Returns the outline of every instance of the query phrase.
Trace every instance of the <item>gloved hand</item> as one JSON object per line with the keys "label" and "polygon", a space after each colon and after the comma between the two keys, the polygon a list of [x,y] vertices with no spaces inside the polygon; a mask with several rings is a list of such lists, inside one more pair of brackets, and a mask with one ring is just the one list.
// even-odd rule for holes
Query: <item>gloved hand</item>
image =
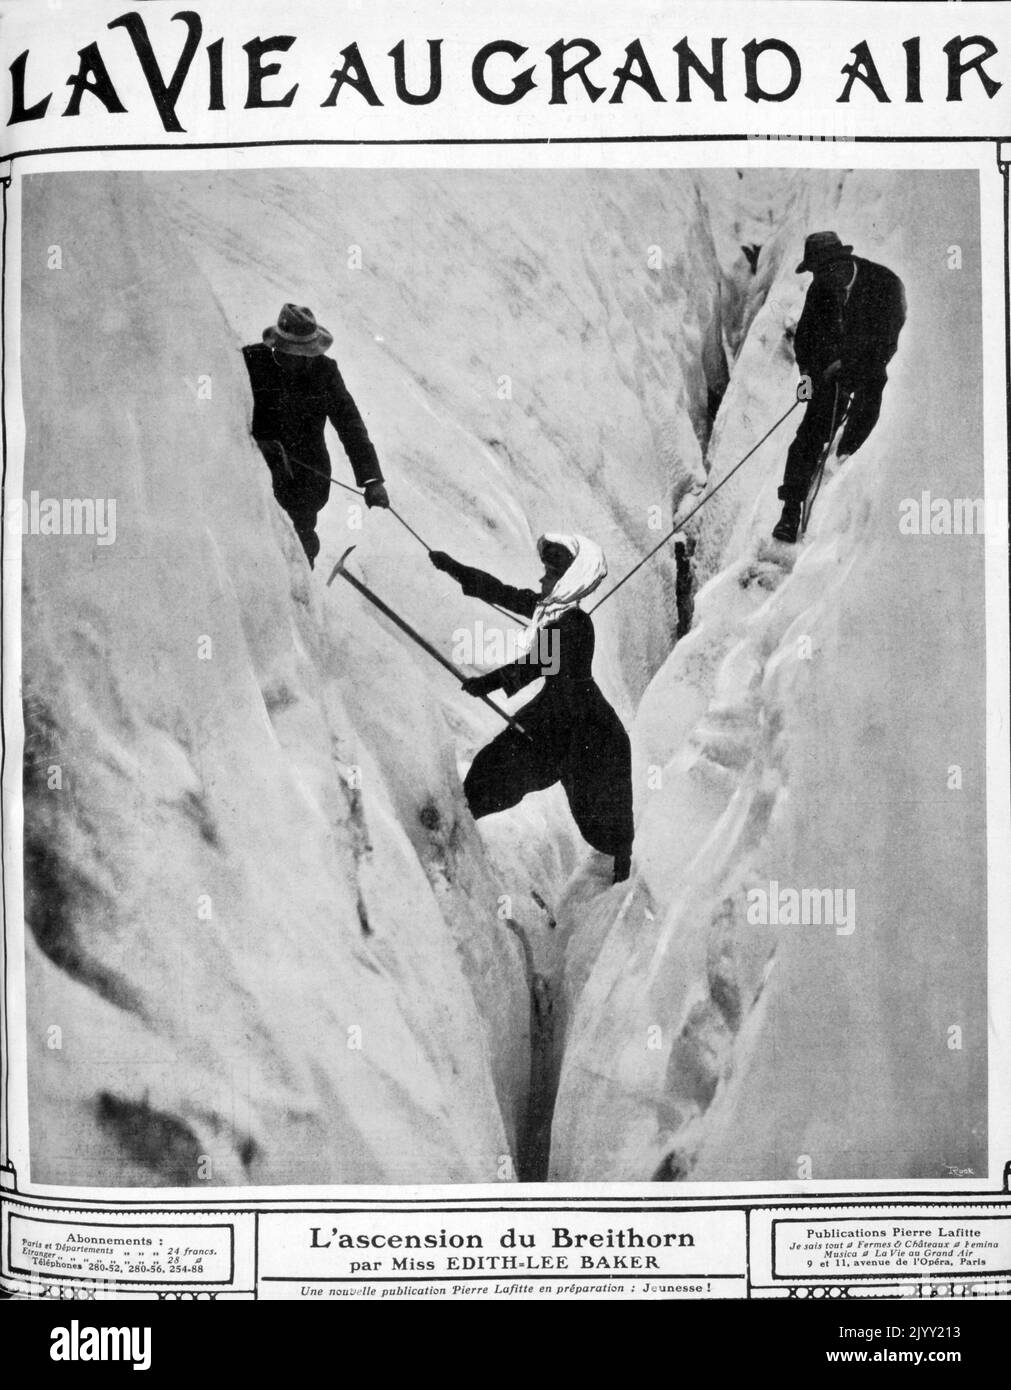
{"label": "gloved hand", "polygon": [[841,359],[837,359],[830,364],[825,370],[822,375],[822,383],[830,383],[837,378],[842,369],[842,363]]}
{"label": "gloved hand", "polygon": [[462,689],[468,694],[475,697],[486,696],[499,687],[499,671],[493,671],[483,675],[468,677],[462,682]]}
{"label": "gloved hand", "polygon": [[391,504],[384,484],[377,480],[372,480],[365,485],[364,496],[366,504],[370,509],[377,506],[381,508],[388,508]]}
{"label": "gloved hand", "polygon": [[448,553],[441,551],[434,550],[429,552],[429,558],[434,567],[442,572],[452,573],[456,566],[456,563]]}

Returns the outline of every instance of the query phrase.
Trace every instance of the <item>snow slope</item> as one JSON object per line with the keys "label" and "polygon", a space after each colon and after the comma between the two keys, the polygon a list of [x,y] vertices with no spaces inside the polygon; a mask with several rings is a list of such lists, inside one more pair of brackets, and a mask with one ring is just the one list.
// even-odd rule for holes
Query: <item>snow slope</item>
{"label": "snow slope", "polygon": [[[876,434],[825,486],[800,557],[765,540],[779,512],[776,490],[791,426],[784,428],[697,518],[695,622],[645,692],[633,726],[640,802],[635,875],[617,911],[574,883],[559,916],[568,939],[550,1174],[564,1180],[948,1178],[958,1168],[984,1173],[986,1105],[983,536],[908,536],[899,531],[900,502],[927,489],[944,498],[982,495],[977,193],[973,175],[784,175],[777,200],[786,214],[762,249],[750,297],[734,317],[746,327],[708,454],[710,476],[720,478],[789,403],[796,378],[787,336],[802,306],[802,281],[794,272],[806,231],[829,226],[904,277],[910,310]],[[792,887],[852,891],[855,925],[760,925],[748,921],[749,891]],[[727,197],[730,175],[710,175],[714,208]],[[948,247],[963,246],[963,271],[948,269]],[[727,277],[740,283],[740,271],[723,252]]]}
{"label": "snow slope", "polygon": [[[983,1170],[985,1119],[982,538],[902,536],[897,512],[904,497],[980,493],[978,199],[969,175],[307,171],[32,177],[26,185],[23,379],[28,433],[24,493],[117,498],[118,538],[26,536],[23,605],[33,1179],[136,1185],[583,1180],[947,1177],[947,1165]],[[312,576],[248,437],[248,389],[239,353],[290,298],[316,309],[379,449],[395,504],[430,544],[522,584],[537,578],[532,542],[543,529],[576,529],[600,539],[617,578],[670,526],[682,499],[724,475],[794,398],[791,340],[805,285],[794,272],[806,230],[831,225],[905,278],[911,308],[876,435],[823,489],[808,542],[795,555],[766,543],[793,417],[694,521],[695,625],[676,645],[673,551],[666,551],[599,613],[595,674],[633,733],[638,840],[632,880],[609,886],[610,861],[581,844],[557,789],[475,827],[462,801],[460,773],[498,724],[344,584],[323,585],[331,564],[353,543],[352,568],[446,652],[496,616],[460,595],[396,521],[339,492],[321,518],[322,556]],[[770,884],[855,894],[855,927],[752,925],[746,895]],[[49,272],[37,248],[62,244],[65,269]],[[949,244],[965,247],[964,272],[946,269]],[[753,274],[740,246],[760,246]],[[335,475],[350,478],[334,440]]]}
{"label": "snow slope", "polygon": [[[311,304],[336,333],[335,353],[381,452],[395,503],[430,542],[521,583],[536,578],[532,540],[545,528],[579,529],[601,539],[617,575],[643,550],[653,506],[669,520],[675,500],[702,475],[708,399],[724,386],[719,271],[693,177],[667,174],[301,173],[45,176],[25,180],[23,374],[27,433],[24,493],[117,499],[116,544],[99,548],[91,537],[26,536],[23,589],[26,853],[33,1179],[48,1182],[146,1184],[497,1181],[543,1169],[542,1071],[550,1029],[553,898],[584,855],[559,794],[545,794],[478,831],[464,809],[458,771],[498,725],[345,586],[323,587],[331,563],[355,542],[354,569],[446,651],[477,614],[394,521],[339,494],[322,517],[323,553],[312,577],[248,435],[248,387],[239,353],[289,298]],[[671,645],[673,567],[666,558],[599,625],[597,677],[626,717]],[[65,268],[52,273],[37,250],[61,243]],[[50,1024],[63,1026],[62,1048],[45,1044]],[[335,474],[350,475],[334,440]]]}

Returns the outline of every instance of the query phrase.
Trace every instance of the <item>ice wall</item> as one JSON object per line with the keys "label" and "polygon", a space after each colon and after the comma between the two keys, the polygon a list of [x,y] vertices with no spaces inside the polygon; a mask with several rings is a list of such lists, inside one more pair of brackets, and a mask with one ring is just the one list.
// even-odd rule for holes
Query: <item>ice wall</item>
{"label": "ice wall", "polygon": [[[640,807],[635,876],[617,906],[574,883],[559,918],[568,939],[551,1173],[563,1180],[942,1178],[985,1170],[986,978],[983,536],[902,534],[899,523],[905,498],[982,496],[978,188],[974,174],[795,176],[777,195],[788,214],[765,243],[737,318],[746,327],[707,458],[712,480],[721,477],[791,400],[796,378],[788,339],[802,304],[802,281],[794,273],[806,231],[829,227],[902,275],[911,305],[877,432],[822,490],[808,540],[796,553],[768,542],[789,429],[784,428],[698,517],[696,622],[644,693],[634,726]],[[852,925],[762,925],[748,921],[749,892],[793,888],[852,892]],[[952,245],[964,252],[961,272],[949,266]],[[727,188],[715,177],[714,207]]]}
{"label": "ice wall", "polygon": [[[24,495],[117,499],[117,538],[26,536],[23,611],[33,1178],[78,1183],[478,1182],[543,1175],[555,1081],[550,1176],[566,1180],[947,1176],[947,1166],[980,1170],[985,1136],[982,538],[902,536],[901,499],[980,493],[978,195],[969,175],[695,175],[664,171],[303,171],[27,179],[23,359],[28,435]],[[532,540],[544,529],[578,529],[603,541],[616,577],[652,545],[685,494],[721,477],[793,399],[792,332],[804,298],[795,270],[805,231],[831,225],[905,278],[911,309],[876,436],[825,488],[800,558],[767,544],[791,420],[693,522],[696,622],[675,650],[674,557],[667,551],[599,613],[596,676],[633,732],[638,833],[633,880],[608,887],[609,861],[582,845],[557,790],[474,827],[461,800],[460,773],[497,723],[327,572],[349,544],[355,570],[447,652],[497,619],[460,595],[395,521],[338,494],[321,518],[322,556],[312,576],[248,437],[248,389],[239,353],[289,298],[315,307],[379,450],[396,505],[430,544],[522,584],[536,579]],[[773,883],[855,893],[855,929],[748,923],[747,892]],[[946,266],[951,243],[966,252],[961,276]],[[50,245],[62,246],[63,270],[46,268]],[[351,480],[334,440],[335,475]]]}
{"label": "ice wall", "polygon": [[[702,477],[708,401],[725,384],[717,264],[693,178],[672,174],[300,172],[26,179],[24,237],[25,495],[116,499],[117,538],[26,536],[24,551],[25,808],[33,1179],[51,1182],[145,1184],[497,1181],[525,1171],[544,1030],[552,900],[583,853],[560,795],[547,794],[478,834],[461,801],[460,767],[499,726],[345,587],[322,582],[337,554],[355,542],[354,568],[446,651],[478,615],[392,519],[338,496],[321,518],[323,552],[312,576],[248,436],[248,387],[239,352],[289,299],[311,304],[336,335],[334,353],[367,418],[397,505],[429,542],[522,583],[536,579],[533,540],[542,529],[576,529],[601,538],[619,574],[651,537],[650,507],[670,516],[674,498]],[[666,561],[600,625],[598,676],[625,716],[670,647],[673,568]],[[63,270],[47,269],[46,248],[61,245]],[[332,438],[336,476],[351,475]],[[62,1028],[62,1047],[46,1045],[50,1025]]]}
{"label": "ice wall", "polygon": [[[140,179],[68,179],[28,181],[24,238],[27,485],[46,495],[116,498],[117,540],[103,549],[90,537],[27,536],[24,567],[24,693],[28,758],[26,827],[35,1179],[143,1183],[494,1180],[514,1150],[527,1087],[529,1004],[521,946],[495,917],[498,887],[463,810],[443,717],[422,681],[413,693],[413,781],[425,783],[425,817],[403,784],[391,790],[341,697],[349,662],[367,663],[379,686],[403,678],[399,649],[381,644],[367,616],[348,606],[337,632],[285,517],[278,513],[246,432],[246,386],[241,361],[208,283],[154,215]],[[62,242],[64,270],[48,272],[39,247]],[[40,1029],[62,1025],[62,1048],[48,1050]],[[47,769],[58,765],[63,786],[50,789]]]}

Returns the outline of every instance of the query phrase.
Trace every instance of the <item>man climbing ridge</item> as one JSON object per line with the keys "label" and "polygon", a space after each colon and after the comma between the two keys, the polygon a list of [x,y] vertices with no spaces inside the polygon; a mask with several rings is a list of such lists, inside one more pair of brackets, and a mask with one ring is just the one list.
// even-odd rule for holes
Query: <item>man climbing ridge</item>
{"label": "man climbing ridge", "polygon": [[510,695],[544,675],[544,688],[515,716],[520,728],[509,726],[476,755],[463,786],[474,819],[515,806],[527,794],[561,782],[579,831],[594,849],[614,857],[613,882],[629,877],[633,834],[630,738],[592,677],[594,634],[592,619],[578,605],[606,577],[607,565],[601,548],[583,536],[548,534],[538,540],[537,547],[544,569],[539,592],[509,586],[483,571],[463,565],[442,551],[429,552],[432,564],[458,581],[466,595],[479,597],[530,620],[519,644],[521,656],[513,663],[463,682],[465,692],[482,698],[499,689]]}
{"label": "man climbing ridge", "polygon": [[806,500],[826,457],[836,428],[845,420],[836,453],[842,463],[864,443],[878,420],[889,361],[895,353],[907,312],[903,281],[886,267],[853,255],[853,245],[844,245],[834,230],[809,234],[797,273],[809,271],[814,275],[796,331],[794,349],[799,372],[812,382],[812,393],[795,438],[788,452],[783,481],[778,493],[784,504],[781,517],[772,534],[775,539],[792,544],[797,541]]}
{"label": "man climbing ridge", "polygon": [[312,567],[321,544],[315,530],[318,513],[329,499],[331,464],[324,437],[325,422],[329,419],[344,448],[368,507],[390,506],[379,462],[365,425],[333,359],[325,355],[333,341],[332,334],[318,324],[311,309],[286,302],[276,324],[263,329],[263,342],[242,348],[253,394],[252,435],[270,468],[275,498],[291,519]]}

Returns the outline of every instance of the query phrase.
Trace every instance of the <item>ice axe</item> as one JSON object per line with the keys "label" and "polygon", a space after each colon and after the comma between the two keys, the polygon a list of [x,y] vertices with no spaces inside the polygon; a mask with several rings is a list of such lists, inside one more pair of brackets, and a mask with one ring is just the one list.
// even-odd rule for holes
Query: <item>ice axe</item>
{"label": "ice axe", "polygon": [[[347,571],[344,563],[356,546],[351,546],[342,555],[334,567],[327,581],[328,588],[339,574],[402,631],[456,678],[461,684],[468,678],[432,644],[421,635],[357,578]],[[507,723],[526,736],[526,731],[521,724],[484,694],[477,696]]]}

